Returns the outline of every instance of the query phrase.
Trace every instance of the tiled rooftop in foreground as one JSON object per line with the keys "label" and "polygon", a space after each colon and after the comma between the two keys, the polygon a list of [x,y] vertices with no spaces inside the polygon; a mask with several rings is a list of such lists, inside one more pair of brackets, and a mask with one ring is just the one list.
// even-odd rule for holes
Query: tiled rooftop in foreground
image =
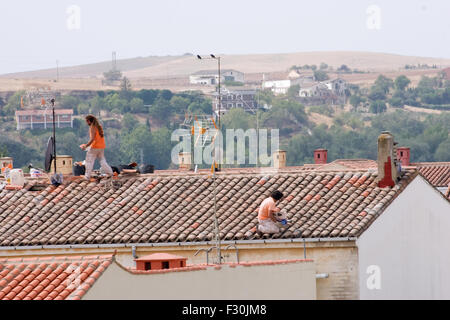
{"label": "tiled rooftop in foreground", "polygon": [[[43,191],[30,191],[30,185],[19,191],[2,190],[0,194],[0,247],[81,244],[188,242],[211,241],[214,235],[213,212],[213,179],[207,174],[186,175],[178,170],[178,174],[162,175],[158,173],[127,178],[119,189],[106,188],[101,184],[77,180],[68,182],[58,187],[49,185]],[[307,237],[356,237],[361,234],[418,173],[417,170],[408,170],[394,188],[378,188],[376,181],[377,174],[373,170],[321,171],[298,170],[263,176],[252,173],[221,172],[217,174],[217,212],[221,231],[220,236],[223,240],[276,239]],[[277,234],[260,236],[256,232],[258,207],[274,188],[286,194],[279,207],[287,211],[290,226]]]}

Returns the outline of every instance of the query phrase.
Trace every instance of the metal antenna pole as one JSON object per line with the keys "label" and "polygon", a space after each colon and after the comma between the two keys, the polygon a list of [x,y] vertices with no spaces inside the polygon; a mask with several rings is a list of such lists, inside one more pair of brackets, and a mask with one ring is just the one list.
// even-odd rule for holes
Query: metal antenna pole
{"label": "metal antenna pole", "polygon": [[218,57],[218,85],[219,103],[219,116],[218,120],[219,130],[221,130],[221,124],[220,120],[221,116],[221,80],[220,63],[220,57]]}
{"label": "metal antenna pole", "polygon": [[[214,225],[216,245],[217,250],[218,254],[217,263],[221,264],[222,260],[221,253],[221,246],[219,229],[219,225],[217,215],[217,210],[216,187],[216,157],[215,138],[213,141],[214,144],[213,149],[214,147],[213,153],[214,151],[212,170],[213,168],[213,190],[214,212]],[[220,119],[221,115],[221,85],[220,62],[220,57],[216,57],[216,56],[210,53],[210,57],[205,59],[217,59],[218,63],[218,96],[219,94],[218,100],[219,104],[218,125],[218,134],[222,133],[221,132],[221,123]],[[203,59],[201,55],[197,55],[197,59]]]}
{"label": "metal antenna pole", "polygon": [[260,101],[260,92],[257,88],[258,99],[257,100],[256,114],[256,118],[257,134],[257,148],[256,152],[257,160],[256,167],[259,167],[259,125],[258,112]]}
{"label": "metal antenna pole", "polygon": [[[215,168],[216,162],[216,147],[214,150],[214,167],[213,172],[214,194],[214,205],[215,223],[216,233],[217,241],[216,239],[218,250],[217,248],[218,254],[218,263],[221,264],[221,254],[220,241],[219,226],[217,217],[216,196],[216,183],[215,176],[216,166]],[[222,57],[217,57],[218,63],[218,82],[219,104],[219,116],[218,121],[219,133],[221,133],[221,81],[220,58]],[[218,167],[220,168],[220,164]]]}
{"label": "metal antenna pole", "polygon": [[55,174],[57,173],[56,156],[56,141],[55,124],[55,110],[54,103],[55,105],[55,100],[53,97],[51,100],[52,107],[53,123],[53,152],[54,164],[54,168]]}

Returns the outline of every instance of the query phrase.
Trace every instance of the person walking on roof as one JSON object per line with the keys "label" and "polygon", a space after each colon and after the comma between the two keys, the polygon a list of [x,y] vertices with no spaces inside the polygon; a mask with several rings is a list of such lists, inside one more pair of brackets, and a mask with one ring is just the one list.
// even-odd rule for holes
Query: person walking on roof
{"label": "person walking on roof", "polygon": [[84,150],[88,149],[86,156],[85,167],[86,165],[85,179],[89,180],[94,166],[95,160],[98,159],[102,168],[108,177],[112,176],[113,174],[112,168],[107,164],[104,154],[105,146],[104,132],[102,127],[96,117],[92,115],[88,115],[85,119],[90,129],[89,130],[90,139],[88,143],[80,145],[80,149]]}
{"label": "person walking on roof", "polygon": [[280,230],[277,225],[277,221],[275,217],[274,218],[274,213],[281,210],[275,206],[276,202],[283,198],[283,193],[277,190],[272,192],[270,196],[262,202],[258,211],[258,220],[259,224],[258,226],[258,230],[263,233],[278,233]]}

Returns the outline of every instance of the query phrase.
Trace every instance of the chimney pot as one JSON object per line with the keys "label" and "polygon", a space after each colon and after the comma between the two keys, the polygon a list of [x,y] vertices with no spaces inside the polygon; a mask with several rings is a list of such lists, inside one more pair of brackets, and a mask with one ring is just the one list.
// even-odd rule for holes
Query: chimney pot
{"label": "chimney pot", "polygon": [[325,149],[316,149],[314,152],[314,163],[317,164],[326,164],[327,162],[327,150]]}
{"label": "chimney pot", "polygon": [[273,167],[277,169],[283,168],[286,167],[286,154],[287,154],[285,150],[275,150],[273,154]]}
{"label": "chimney pot", "polygon": [[185,169],[190,170],[192,165],[192,157],[190,152],[180,152],[179,155],[179,169]]}
{"label": "chimney pot", "polygon": [[397,150],[397,158],[401,163],[402,166],[409,166],[410,164],[410,148],[406,147],[398,147]]}

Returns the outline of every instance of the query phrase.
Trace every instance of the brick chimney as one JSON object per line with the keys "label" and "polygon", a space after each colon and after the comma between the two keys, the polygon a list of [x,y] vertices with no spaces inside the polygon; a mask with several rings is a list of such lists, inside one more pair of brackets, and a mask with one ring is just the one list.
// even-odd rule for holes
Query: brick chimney
{"label": "brick chimney", "polygon": [[286,151],[282,150],[275,150],[273,154],[273,167],[278,169],[286,167]]}
{"label": "brick chimney", "polygon": [[187,258],[170,254],[164,253],[156,253],[149,255],[136,259],[135,258],[136,266],[136,270],[146,271],[151,270],[155,270],[170,269],[186,267],[186,262]]}
{"label": "brick chimney", "polygon": [[326,164],[327,162],[327,150],[325,149],[316,149],[314,152],[314,163],[317,164]]}
{"label": "brick chimney", "polygon": [[192,157],[190,152],[183,152],[179,153],[179,169],[185,169],[190,170],[192,165]]}
{"label": "brick chimney", "polygon": [[410,164],[410,148],[406,147],[398,147],[397,150],[397,157],[398,161],[400,161],[402,166],[409,166]]}
{"label": "brick chimney", "polygon": [[396,156],[394,153],[394,138],[392,134],[388,131],[384,131],[378,138],[378,157],[377,161],[378,165],[378,186],[382,188],[387,187],[393,187],[397,178],[398,173],[395,164],[394,160]]}

